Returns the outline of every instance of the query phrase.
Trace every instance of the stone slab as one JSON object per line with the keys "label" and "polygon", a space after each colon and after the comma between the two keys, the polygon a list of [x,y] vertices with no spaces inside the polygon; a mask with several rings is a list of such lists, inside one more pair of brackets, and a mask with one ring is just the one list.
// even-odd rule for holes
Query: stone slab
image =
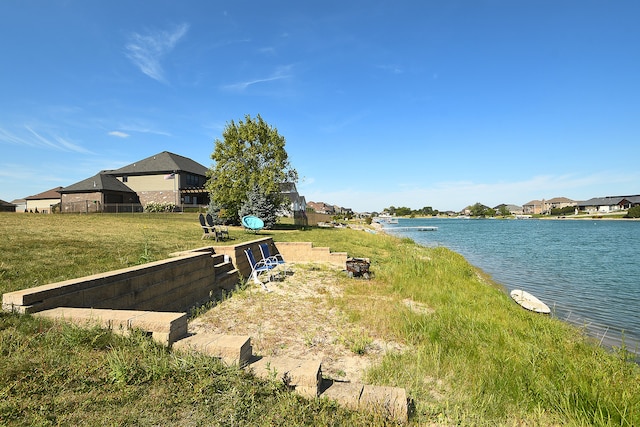
{"label": "stone slab", "polygon": [[302,360],[285,357],[263,357],[252,362],[249,366],[254,375],[260,378],[278,380],[290,387],[300,394],[307,397],[317,397],[320,384],[322,380],[321,363],[319,360]]}
{"label": "stone slab", "polygon": [[408,403],[405,389],[397,387],[365,385],[360,398],[360,407],[375,411],[379,411],[391,418],[404,422],[408,421]]}
{"label": "stone slab", "polygon": [[34,315],[53,319],[67,321],[82,326],[97,326],[113,330],[115,332],[126,333],[136,328],[151,334],[154,340],[165,345],[169,345],[174,341],[187,333],[187,313],[169,312],[154,312],[130,310],[121,310],[63,307],[59,307],[34,313]]}
{"label": "stone slab", "polygon": [[355,410],[359,409],[360,399],[364,386],[363,384],[344,382],[333,382],[321,395],[321,397],[325,397],[336,402],[341,405],[349,409]]}
{"label": "stone slab", "polygon": [[190,351],[194,351],[218,358],[222,359],[227,365],[238,365],[243,366],[247,364],[252,355],[252,348],[249,336],[239,335],[229,335],[202,333],[198,333],[183,338],[173,343],[172,348],[177,350]]}

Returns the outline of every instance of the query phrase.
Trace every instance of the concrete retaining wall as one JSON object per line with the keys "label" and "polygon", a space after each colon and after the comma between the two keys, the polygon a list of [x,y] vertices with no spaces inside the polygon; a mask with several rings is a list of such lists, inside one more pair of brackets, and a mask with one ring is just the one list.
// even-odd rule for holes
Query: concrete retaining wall
{"label": "concrete retaining wall", "polygon": [[[213,255],[213,250],[182,254],[176,257],[142,265],[45,285],[3,294],[2,302],[4,310],[14,310],[25,313],[32,313],[58,307],[97,308],[124,310],[165,311],[185,311],[196,304],[208,300],[211,293],[222,287],[229,287],[229,280],[216,280],[216,266],[223,268],[224,261],[222,256]],[[237,274],[230,276],[234,283],[238,280]],[[226,278],[230,270],[227,266],[224,277]]]}
{"label": "concrete retaining wall", "polygon": [[[215,246],[211,249],[217,254],[221,254],[227,256],[234,264],[242,277],[247,278],[251,272],[251,267],[244,252],[245,249],[251,248],[256,260],[261,260],[261,254],[259,246],[263,242],[269,245],[271,255],[280,254],[286,262],[326,262],[339,266],[346,267],[347,252],[331,252],[329,247],[322,247],[314,248],[312,242],[280,242],[274,243],[271,237],[266,237],[232,246]],[[196,249],[202,250],[207,248]]]}
{"label": "concrete retaining wall", "polygon": [[199,303],[205,302],[215,293],[222,289],[231,290],[239,281],[238,273],[246,279],[251,273],[251,267],[244,252],[246,248],[251,248],[257,260],[261,259],[260,243],[269,245],[271,254],[280,253],[287,262],[326,262],[345,267],[347,253],[331,253],[329,248],[314,248],[311,242],[288,242],[274,243],[270,236],[232,246],[211,246],[173,254],[171,258],[142,265],[6,293],[2,297],[2,309],[33,313],[58,307],[67,307],[124,310],[161,311],[165,312],[186,311]]}

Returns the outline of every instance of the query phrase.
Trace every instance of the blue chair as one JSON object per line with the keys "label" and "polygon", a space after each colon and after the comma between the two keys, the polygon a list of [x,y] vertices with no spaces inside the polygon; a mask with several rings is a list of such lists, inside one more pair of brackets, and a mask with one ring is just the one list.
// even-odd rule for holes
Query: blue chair
{"label": "blue chair", "polygon": [[244,227],[249,230],[256,232],[264,228],[264,222],[259,218],[255,216],[251,215],[247,215],[242,217],[241,222]]}
{"label": "blue chair", "polygon": [[288,272],[288,266],[281,254],[278,253],[274,255],[271,255],[269,245],[266,243],[260,243],[259,246],[263,259],[269,264],[275,264],[276,266],[280,265],[284,267],[285,277]]}
{"label": "blue chair", "polygon": [[272,275],[271,271],[278,265],[276,264],[267,262],[265,259],[258,261],[257,262],[250,247],[244,250],[252,270],[249,277],[253,279],[256,283],[261,285],[266,291],[269,291],[265,283],[262,282],[259,278],[260,275],[268,274],[269,280],[270,282],[272,279]]}

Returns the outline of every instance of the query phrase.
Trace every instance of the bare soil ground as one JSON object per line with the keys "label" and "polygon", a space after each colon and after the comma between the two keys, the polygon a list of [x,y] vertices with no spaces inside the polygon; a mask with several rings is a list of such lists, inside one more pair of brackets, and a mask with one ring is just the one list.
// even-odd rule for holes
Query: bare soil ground
{"label": "bare soil ground", "polygon": [[[285,356],[303,360],[321,360],[323,376],[337,380],[355,382],[365,382],[364,375],[366,369],[379,361],[387,351],[403,351],[402,345],[378,339],[369,332],[349,321],[348,315],[334,302],[343,295],[345,280],[360,280],[346,278],[346,274],[337,267],[323,264],[298,264],[292,266],[289,274],[267,284],[269,293],[254,283],[245,290],[236,292],[202,315],[192,320],[189,326],[190,332],[208,332],[250,336],[254,354],[265,356]],[[411,308],[412,302],[404,302]]]}

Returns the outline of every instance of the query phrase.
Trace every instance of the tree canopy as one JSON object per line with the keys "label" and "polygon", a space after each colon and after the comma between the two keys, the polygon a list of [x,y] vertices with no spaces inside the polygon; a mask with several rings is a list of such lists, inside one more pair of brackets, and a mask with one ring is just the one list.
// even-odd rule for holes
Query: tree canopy
{"label": "tree canopy", "polygon": [[290,165],[285,147],[285,138],[278,133],[277,129],[268,125],[259,114],[254,118],[246,114],[244,121],[240,120],[236,123],[232,119],[223,130],[222,140],[216,138],[214,151],[210,158],[215,162],[209,170],[207,186],[212,203],[224,210],[226,218],[234,222],[238,222],[241,208],[247,203],[252,192],[259,191],[265,195],[276,210],[287,208],[289,201],[281,192],[281,185],[288,182],[296,183],[298,179],[297,171]]}

